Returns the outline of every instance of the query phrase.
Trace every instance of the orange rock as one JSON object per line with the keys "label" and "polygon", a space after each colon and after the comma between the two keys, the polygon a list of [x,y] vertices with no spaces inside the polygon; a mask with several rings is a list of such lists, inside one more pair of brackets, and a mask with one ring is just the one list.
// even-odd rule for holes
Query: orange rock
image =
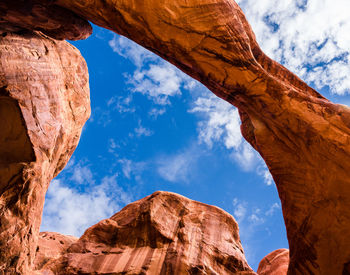
{"label": "orange rock", "polygon": [[159,274],[241,274],[252,275],[256,274],[247,264],[240,241],[237,223],[232,216],[219,208],[194,201],[173,193],[163,192],[156,192],[150,196],[130,204],[109,219],[104,220],[89,228],[80,239],[69,247],[66,254],[58,260],[54,260],[43,266],[40,274],[50,273],[55,274]]}
{"label": "orange rock", "polygon": [[[92,22],[126,36],[161,56],[204,84],[214,93],[239,108],[242,120],[242,134],[264,158],[275,180],[281,200],[290,247],[289,274],[350,274],[350,211],[350,108],[331,103],[282,66],[267,57],[261,50],[250,27],[238,5],[232,0],[56,0],[55,3]],[[0,134],[0,141],[7,141],[9,146],[0,146],[1,165],[0,172],[0,267],[19,273],[24,272],[32,261],[43,202],[47,184],[65,164],[77,143],[81,127],[88,114],[87,80],[85,65],[76,51],[65,43],[59,43],[37,35],[24,34],[20,36],[10,35],[0,38],[0,81],[1,121],[11,120]],[[78,262],[70,262],[75,268],[88,268],[90,262],[81,267],[79,261],[81,254],[78,248]],[[111,225],[100,225],[104,228],[118,228],[110,218]],[[108,259],[104,262],[95,268],[108,268]],[[178,251],[174,248],[169,255],[177,257]],[[60,54],[64,69],[58,65]],[[13,21],[7,18],[4,23]],[[171,260],[166,263],[172,266]]]}
{"label": "orange rock", "polygon": [[47,232],[41,232],[39,235],[38,245],[37,246],[35,260],[34,265],[34,269],[37,270],[41,269],[48,261],[57,259],[61,257],[67,250],[72,244],[78,240],[76,237],[63,235],[59,233]]}
{"label": "orange rock", "polygon": [[272,252],[263,258],[259,264],[259,266],[257,272],[260,275],[286,275],[288,270],[289,258],[289,250],[287,249],[279,249]]}
{"label": "orange rock", "polygon": [[88,77],[87,66],[79,51],[67,42],[56,41],[40,34],[22,32],[21,35],[3,33],[0,39],[0,156],[0,274],[28,274],[34,260],[46,190],[50,182],[63,168],[67,163],[78,143],[82,128],[90,113]]}
{"label": "orange rock", "polygon": [[214,93],[239,108],[243,123],[242,128],[243,135],[264,159],[272,174],[277,186],[282,205],[290,248],[289,274],[341,274],[350,268],[350,229],[350,109],[345,106],[331,103],[282,66],[269,58],[262,52],[257,43],[253,32],[240,8],[233,0],[93,0],[57,0],[56,4],[60,5],[101,26],[110,29],[131,39],[169,61],[191,76],[203,83]]}
{"label": "orange rock", "polygon": [[25,1],[3,0],[0,3],[0,33],[6,31],[12,32],[19,31],[23,29],[40,31],[47,35],[56,39],[65,39],[74,40],[85,39],[92,34],[92,28],[89,23],[72,12],[68,10],[53,4],[51,0],[37,0]]}

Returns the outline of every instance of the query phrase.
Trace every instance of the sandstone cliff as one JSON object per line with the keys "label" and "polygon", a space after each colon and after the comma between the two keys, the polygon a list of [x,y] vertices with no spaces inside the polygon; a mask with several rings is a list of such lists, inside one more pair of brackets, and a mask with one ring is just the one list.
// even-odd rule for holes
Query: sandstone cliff
{"label": "sandstone cliff", "polygon": [[39,33],[25,32],[18,34],[3,32],[0,39],[0,119],[1,123],[0,140],[0,274],[28,274],[34,259],[46,190],[52,178],[56,176],[66,164],[78,143],[82,127],[90,114],[88,76],[86,63],[77,49],[66,42],[53,40]]}
{"label": "sandstone cliff", "polygon": [[[150,196],[130,204],[110,218],[102,221],[88,229],[79,240],[70,245],[65,254],[60,259],[52,259],[42,266],[39,274],[146,274],[152,275],[157,274],[251,274],[255,274],[247,264],[240,241],[237,223],[231,215],[216,207],[194,201],[173,193],[163,192],[156,192]],[[50,246],[60,255],[62,247],[62,237],[54,233],[49,234],[57,240],[51,240]],[[38,256],[41,260],[47,248],[42,248],[44,242],[40,241],[38,249]],[[64,240],[64,244],[70,243],[70,238],[69,241]],[[54,241],[57,245],[55,248]]]}

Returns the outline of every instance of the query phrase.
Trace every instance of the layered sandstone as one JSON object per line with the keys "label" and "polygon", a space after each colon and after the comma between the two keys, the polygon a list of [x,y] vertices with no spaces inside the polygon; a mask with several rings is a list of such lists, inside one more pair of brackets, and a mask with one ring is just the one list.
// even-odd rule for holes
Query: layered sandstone
{"label": "layered sandstone", "polygon": [[48,262],[53,260],[58,259],[66,253],[68,248],[79,239],[73,236],[69,236],[63,235],[59,233],[49,232],[40,232],[38,241],[37,246],[35,259],[34,264],[34,270],[40,270]]}
{"label": "layered sandstone", "polygon": [[279,249],[270,253],[262,259],[259,265],[257,272],[260,275],[286,275],[287,273],[289,262],[289,250],[287,249]]}
{"label": "layered sandstone", "polygon": [[16,0],[2,0],[0,3],[0,32],[20,32],[23,30],[33,30],[40,31],[53,38],[62,40],[63,39],[73,40],[86,39],[92,32],[92,28],[89,23],[72,12],[68,10],[53,4],[53,1],[47,0]]}
{"label": "layered sandstone", "polygon": [[[157,274],[247,274],[255,274],[246,262],[239,236],[238,225],[231,215],[216,207],[194,201],[173,193],[163,192],[156,192],[150,196],[130,204],[110,218],[102,221],[89,228],[78,241],[72,244],[61,258],[49,261],[41,267],[39,274],[146,274],[152,275]],[[39,244],[39,252],[42,249]]]}
{"label": "layered sandstone", "polygon": [[242,120],[242,134],[266,161],[277,186],[282,205],[290,248],[289,274],[348,274],[350,266],[350,209],[350,111],[348,107],[331,103],[282,66],[269,58],[262,52],[257,43],[253,32],[240,8],[233,0],[87,0],[57,0],[56,4],[71,10],[96,24],[114,31],[131,39],[169,61],[191,76],[203,83],[214,93],[239,108]]}
{"label": "layered sandstone", "polygon": [[[350,166],[350,111],[347,107],[331,103],[279,64],[271,60],[260,50],[253,33],[241,10],[233,0],[64,0],[55,0],[55,4],[99,25],[126,36],[156,53],[206,85],[211,91],[239,108],[242,120],[242,133],[248,141],[264,158],[275,180],[281,200],[290,247],[289,274],[350,274],[350,268],[350,211]],[[89,112],[87,90],[87,73],[85,64],[75,49],[64,42],[57,42],[41,35],[21,32],[21,36],[4,32],[0,40],[0,111],[1,121],[5,121],[0,137],[0,252],[0,269],[15,273],[24,273],[33,260],[44,196],[49,181],[64,165],[77,143],[81,128]],[[37,22],[33,18],[23,19],[25,26],[20,24],[13,14],[8,15],[6,6],[0,6],[2,29],[17,31],[24,28],[32,28],[28,22]],[[21,5],[40,1],[7,1],[0,4],[16,3]],[[33,28],[44,32],[46,28],[41,25]]]}
{"label": "layered sandstone", "polygon": [[46,191],[50,182],[63,168],[68,161],[78,143],[82,128],[90,113],[88,77],[87,66],[79,51],[67,42],[53,40],[39,33],[35,33],[23,31],[19,34],[4,32],[0,37],[0,120],[1,124],[0,139],[0,274],[30,274],[31,266],[35,256],[43,206]]}

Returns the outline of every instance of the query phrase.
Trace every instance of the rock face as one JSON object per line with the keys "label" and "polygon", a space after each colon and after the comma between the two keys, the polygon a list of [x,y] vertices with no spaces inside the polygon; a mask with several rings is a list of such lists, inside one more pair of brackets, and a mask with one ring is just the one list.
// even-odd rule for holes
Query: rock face
{"label": "rock face", "polygon": [[287,249],[279,249],[272,252],[263,258],[260,263],[257,272],[260,275],[286,275],[288,270],[289,260],[289,250]]}
{"label": "rock face", "polygon": [[[247,264],[240,241],[237,223],[232,216],[217,207],[208,205],[191,200],[176,194],[165,192],[158,192],[129,205],[110,218],[102,221],[86,230],[82,237],[68,248],[66,254],[59,259],[54,259],[46,263],[38,274],[147,274],[151,275],[158,274],[247,274],[255,274]],[[39,243],[39,252],[42,250]]]}
{"label": "rock face", "polygon": [[90,113],[88,75],[86,64],[79,51],[67,42],[53,40],[39,33],[26,32],[22,31],[20,35],[4,32],[0,37],[0,120],[1,124],[0,139],[0,274],[28,274],[34,259],[35,255],[44,200],[46,191],[50,182],[65,166],[78,143],[82,128]]}
{"label": "rock face", "polygon": [[53,1],[47,0],[30,0],[32,1],[20,0],[16,1],[12,0],[2,0],[0,3],[0,30],[9,32],[20,31],[24,29],[40,31],[51,37],[58,39],[78,40],[87,38],[92,32],[92,27],[88,22],[67,9],[52,4]]}
{"label": "rock face", "polygon": [[131,39],[169,61],[191,76],[203,83],[214,93],[239,108],[242,121],[242,134],[266,161],[277,186],[282,205],[290,248],[289,274],[349,274],[350,270],[350,176],[350,108],[331,103],[282,66],[269,58],[262,52],[257,43],[253,32],[240,8],[233,0],[117,0],[56,0],[56,4],[73,11],[88,20],[103,27],[110,29]]}
{"label": "rock face", "polygon": [[34,270],[40,270],[48,261],[58,259],[65,254],[67,250],[72,244],[79,239],[73,236],[68,236],[57,233],[49,232],[42,232],[39,234],[39,238],[37,246],[35,259],[34,266]]}
{"label": "rock face", "polygon": [[[281,200],[290,248],[289,274],[350,274],[350,114],[350,109],[344,106],[331,103],[282,66],[267,57],[261,50],[250,27],[238,5],[232,0],[55,0],[54,4],[71,11],[87,20],[126,36],[161,56],[204,84],[214,93],[239,108],[242,121],[242,133],[248,141],[264,158],[275,180]],[[2,34],[0,41],[0,121],[5,121],[0,137],[0,269],[24,274],[33,259],[44,197],[48,183],[64,166],[78,141],[80,130],[89,113],[87,89],[87,73],[85,63],[75,49],[64,42],[56,42],[39,34]],[[54,25],[61,20],[53,16],[42,16],[35,8],[40,1],[8,0],[0,3],[1,28],[5,30],[16,30],[23,28],[38,29],[56,38],[67,38],[59,29],[46,26],[46,20]],[[18,7],[29,4],[24,12],[11,8],[12,3]],[[80,268],[79,255],[77,262],[72,262],[73,268]],[[43,23],[37,25],[36,18],[46,18]],[[23,21],[16,19],[18,13],[25,17]],[[79,244],[75,253],[80,255]]]}

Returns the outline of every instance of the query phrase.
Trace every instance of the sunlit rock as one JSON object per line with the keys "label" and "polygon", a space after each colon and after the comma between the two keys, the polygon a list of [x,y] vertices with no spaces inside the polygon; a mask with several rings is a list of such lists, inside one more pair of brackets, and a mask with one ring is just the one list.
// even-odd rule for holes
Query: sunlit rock
{"label": "sunlit rock", "polygon": [[193,274],[242,274],[251,275],[255,274],[246,262],[239,236],[238,225],[232,216],[219,208],[194,201],[173,193],[163,192],[156,192],[150,196],[130,204],[110,218],[102,221],[89,228],[78,241],[72,244],[61,258],[48,261],[39,272],[52,272],[56,274]]}
{"label": "sunlit rock", "polygon": [[51,39],[41,34],[23,31],[20,35],[4,32],[0,38],[0,193],[0,274],[29,274],[35,255],[44,200],[46,191],[51,180],[61,171],[68,161],[78,143],[82,128],[90,113],[88,77],[87,67],[78,50],[68,43]]}

